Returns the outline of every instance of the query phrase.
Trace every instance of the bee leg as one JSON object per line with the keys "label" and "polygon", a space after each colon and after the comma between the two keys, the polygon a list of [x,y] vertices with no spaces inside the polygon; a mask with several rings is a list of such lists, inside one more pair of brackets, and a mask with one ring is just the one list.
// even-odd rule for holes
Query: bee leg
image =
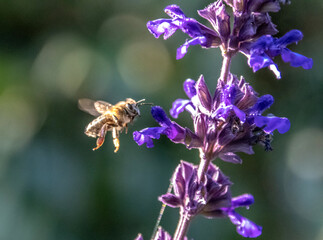
{"label": "bee leg", "polygon": [[119,130],[118,132],[117,128],[113,128],[112,133],[113,141],[115,148],[114,152],[116,153],[119,149],[120,145],[119,138]]}
{"label": "bee leg", "polygon": [[125,134],[129,133],[128,132],[128,125],[126,123],[124,126],[125,130]]}
{"label": "bee leg", "polygon": [[99,135],[96,142],[96,147],[92,149],[94,151],[101,147],[103,144],[105,139],[107,124],[104,124],[100,130]]}

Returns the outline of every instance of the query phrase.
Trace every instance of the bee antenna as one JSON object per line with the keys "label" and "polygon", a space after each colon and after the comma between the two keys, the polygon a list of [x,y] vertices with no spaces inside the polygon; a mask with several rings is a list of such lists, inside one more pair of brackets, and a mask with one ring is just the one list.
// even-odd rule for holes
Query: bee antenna
{"label": "bee antenna", "polygon": [[141,104],[137,104],[137,106],[146,105],[155,105],[152,103],[139,103]]}
{"label": "bee antenna", "polygon": [[137,101],[136,105],[138,106],[145,105],[153,105],[153,103],[144,103],[145,99],[140,99],[142,100]]}
{"label": "bee antenna", "polygon": [[144,100],[146,99],[142,99],[138,101],[137,102],[137,106],[138,104],[139,103],[146,101]]}

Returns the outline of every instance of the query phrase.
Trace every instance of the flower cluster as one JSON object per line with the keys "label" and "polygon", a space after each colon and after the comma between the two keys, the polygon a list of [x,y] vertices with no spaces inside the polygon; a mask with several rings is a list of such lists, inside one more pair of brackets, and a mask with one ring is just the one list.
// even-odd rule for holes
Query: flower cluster
{"label": "flower cluster", "polygon": [[166,205],[173,208],[179,207],[183,213],[186,213],[188,218],[191,218],[199,214],[200,214],[208,218],[225,217],[229,217],[233,224],[237,225],[237,232],[244,237],[257,237],[261,234],[262,228],[246,218],[238,214],[234,209],[238,207],[249,207],[254,201],[253,197],[249,194],[245,194],[231,199],[230,187],[232,183],[229,180],[220,170],[219,168],[212,164],[209,165],[206,173],[206,177],[203,182],[198,183],[197,172],[197,167],[189,163],[182,161],[176,169],[172,181],[174,194],[170,193],[163,195],[159,198]]}
{"label": "flower cluster", "polygon": [[224,161],[235,163],[243,162],[235,152],[243,152],[249,154],[253,153],[252,146],[258,143],[264,146],[266,150],[271,150],[271,144],[273,131],[276,130],[280,133],[284,133],[288,131],[290,127],[290,123],[288,119],[275,116],[271,114],[262,117],[262,113],[272,105],[275,99],[270,95],[259,96],[243,78],[239,79],[234,75],[230,74],[227,84],[220,80],[213,97],[209,92],[202,75],[197,82],[191,79],[184,81],[184,90],[189,99],[179,99],[175,100],[169,113],[175,118],[185,110],[190,113],[194,124],[194,132],[187,128],[181,126],[175,122],[170,120],[160,106],[152,107],[152,115],[156,121],[160,124],[160,127],[147,128],[133,133],[134,139],[139,145],[146,143],[146,147],[153,147],[153,143],[152,139],[159,139],[161,134],[166,135],[172,142],[185,144],[187,148],[200,148],[205,155],[210,159],[214,159],[218,157]]}
{"label": "flower cluster", "polygon": [[[291,66],[296,67],[302,66],[305,70],[312,68],[312,59],[293,52],[286,48],[287,45],[301,40],[303,36],[301,32],[294,29],[279,39],[271,37],[278,32],[269,15],[269,12],[276,12],[280,10],[280,4],[278,0],[219,0],[207,6],[205,9],[197,11],[199,15],[209,21],[213,28],[211,29],[192,18],[188,18],[177,5],[170,5],[165,8],[165,13],[169,15],[172,19],[158,19],[147,23],[148,30],[157,38],[163,34],[165,40],[179,30],[189,35],[192,38],[177,49],[177,59],[183,58],[187,52],[188,48],[193,45],[199,45],[204,48],[212,48],[221,47],[224,54],[234,55],[236,52],[240,52],[247,56],[249,65],[255,71],[268,66],[275,74],[277,78],[280,78],[280,73],[276,65],[273,61],[273,57],[281,55],[284,62],[290,62]],[[230,27],[230,16],[226,10],[225,4],[229,5],[232,9],[233,13],[233,28]]]}
{"label": "flower cluster", "polygon": [[[234,211],[239,207],[248,207],[255,201],[252,195],[246,194],[236,197],[231,196],[231,182],[212,161],[218,158],[224,161],[234,163],[243,163],[237,152],[253,154],[253,146],[257,144],[262,145],[266,151],[272,150],[271,144],[274,132],[285,133],[290,129],[290,123],[287,118],[274,116],[273,114],[264,115],[265,111],[274,103],[274,98],[268,94],[261,96],[247,83],[243,77],[239,78],[230,72],[230,65],[232,57],[239,52],[245,55],[248,59],[248,63],[254,72],[266,67],[273,71],[277,79],[282,77],[274,61],[275,57],[280,56],[284,62],[288,62],[293,67],[311,68],[313,63],[311,59],[290,50],[286,47],[303,39],[303,34],[297,30],[292,30],[279,38],[272,37],[278,32],[268,13],[279,11],[282,0],[218,0],[197,13],[210,22],[212,29],[189,17],[176,5],[167,6],[164,11],[171,17],[167,19],[158,19],[147,23],[148,30],[158,39],[162,34],[165,40],[179,30],[187,34],[191,38],[177,49],[177,59],[183,58],[191,45],[199,45],[206,49],[219,47],[222,51],[223,61],[221,72],[214,94],[211,94],[202,74],[197,81],[188,78],[183,85],[184,91],[188,98],[174,100],[169,114],[176,119],[182,112],[187,111],[192,118],[194,129],[182,126],[170,119],[162,108],[158,106],[152,107],[151,112],[153,117],[160,126],[147,128],[134,132],[133,136],[138,145],[146,144],[149,149],[154,146],[153,139],[159,139],[162,134],[168,137],[172,142],[184,144],[188,149],[199,149],[200,155],[200,162],[198,166],[182,161],[176,169],[171,182],[173,191],[159,197],[160,201],[171,208],[179,208],[181,216],[174,236],[174,240],[184,239],[191,219],[198,215],[202,215],[208,218],[222,217],[229,218],[241,236],[253,238],[260,236],[263,228]],[[173,239],[170,235],[160,227],[153,239]],[[231,17],[227,11],[231,6],[232,13]],[[142,236],[138,235],[137,240],[142,240]]]}

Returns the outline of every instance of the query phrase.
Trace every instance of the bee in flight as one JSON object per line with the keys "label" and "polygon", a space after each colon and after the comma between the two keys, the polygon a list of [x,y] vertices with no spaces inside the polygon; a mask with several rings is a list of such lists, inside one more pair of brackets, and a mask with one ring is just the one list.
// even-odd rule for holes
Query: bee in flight
{"label": "bee in flight", "polygon": [[139,106],[142,105],[150,103],[143,103],[144,99],[136,102],[136,101],[128,97],[125,101],[121,101],[114,105],[103,101],[95,101],[88,99],[79,99],[78,104],[80,109],[98,118],[89,123],[85,129],[84,133],[90,137],[97,138],[96,146],[93,151],[101,147],[104,142],[106,134],[110,130],[112,133],[113,143],[115,147],[114,153],[118,151],[120,146],[119,137],[119,133],[125,129],[126,134],[128,125],[128,124],[132,122],[136,116],[140,116]]}

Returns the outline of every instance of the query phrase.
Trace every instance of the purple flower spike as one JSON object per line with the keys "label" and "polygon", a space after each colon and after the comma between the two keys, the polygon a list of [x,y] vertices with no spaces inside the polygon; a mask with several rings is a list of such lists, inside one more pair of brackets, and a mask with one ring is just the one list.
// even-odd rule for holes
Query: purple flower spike
{"label": "purple flower spike", "polygon": [[312,68],[313,63],[312,59],[291,51],[285,47],[292,43],[296,43],[302,39],[303,35],[300,31],[296,30],[292,30],[279,39],[271,36],[264,36],[260,38],[254,43],[250,46],[250,53],[248,57],[249,58],[248,62],[250,67],[252,67],[254,72],[258,71],[260,69],[265,67],[269,67],[275,74],[277,78],[280,78],[280,73],[272,59],[280,54],[284,62],[289,62],[292,67],[303,67],[304,69],[308,69]]}
{"label": "purple flower spike", "polygon": [[220,170],[219,168],[212,164],[210,164],[206,173],[206,178],[200,183],[198,183],[197,176],[197,167],[190,163],[182,161],[180,165],[176,169],[172,179],[174,193],[168,193],[159,197],[159,200],[170,207],[175,208],[179,207],[183,213],[187,214],[191,217],[200,214],[208,218],[225,217],[229,217],[233,224],[237,225],[237,232],[244,237],[258,237],[261,233],[261,227],[235,212],[234,208],[241,207],[249,207],[254,201],[253,195],[245,194],[231,199],[230,187],[232,183],[229,180]]}

